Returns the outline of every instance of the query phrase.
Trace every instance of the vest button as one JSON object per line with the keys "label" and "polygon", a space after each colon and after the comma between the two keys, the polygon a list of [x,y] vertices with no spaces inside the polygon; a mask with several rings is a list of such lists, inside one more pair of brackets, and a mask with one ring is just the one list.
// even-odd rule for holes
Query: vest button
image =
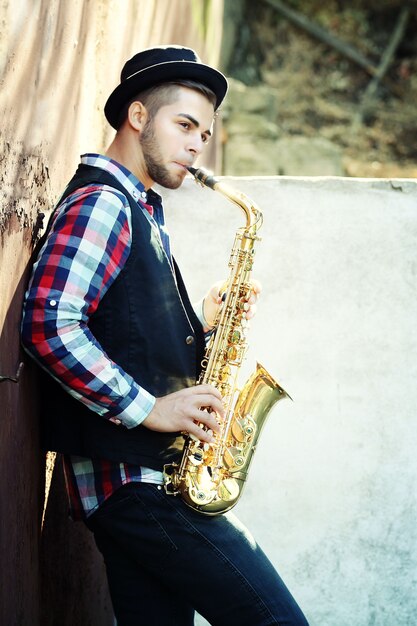
{"label": "vest button", "polygon": [[185,341],[186,341],[187,346],[188,345],[190,345],[194,343],[194,337],[190,335],[191,336],[187,336]]}

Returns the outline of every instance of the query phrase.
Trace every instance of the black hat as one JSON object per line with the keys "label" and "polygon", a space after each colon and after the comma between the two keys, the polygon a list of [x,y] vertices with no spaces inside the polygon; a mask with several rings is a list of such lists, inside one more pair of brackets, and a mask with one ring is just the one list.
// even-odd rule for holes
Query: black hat
{"label": "black hat", "polygon": [[139,92],[157,84],[182,79],[188,79],[198,81],[212,90],[216,96],[215,110],[219,107],[227,92],[228,84],[224,75],[217,70],[202,63],[194,50],[179,46],[170,45],[151,48],[141,51],[125,63],[121,73],[121,82],[111,94],[106,103],[104,110],[107,121],[116,129],[119,117],[124,105]]}

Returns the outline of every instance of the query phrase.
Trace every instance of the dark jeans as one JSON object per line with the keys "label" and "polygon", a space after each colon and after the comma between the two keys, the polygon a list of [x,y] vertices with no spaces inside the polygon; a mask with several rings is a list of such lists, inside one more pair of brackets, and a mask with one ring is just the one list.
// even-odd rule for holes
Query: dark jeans
{"label": "dark jeans", "polygon": [[104,558],[114,610],[119,626],[193,626],[195,609],[214,626],[308,626],[305,618],[278,574],[249,533],[231,513],[210,518],[188,508],[179,497],[167,496],[161,487],[143,483],[132,483],[121,487],[86,523],[94,533],[97,545]]}

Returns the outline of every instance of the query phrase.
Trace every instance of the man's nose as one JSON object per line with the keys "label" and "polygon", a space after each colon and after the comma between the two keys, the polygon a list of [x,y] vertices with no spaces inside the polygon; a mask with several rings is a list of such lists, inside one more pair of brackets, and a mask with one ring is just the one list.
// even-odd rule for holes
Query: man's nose
{"label": "man's nose", "polygon": [[202,153],[202,152],[204,148],[204,143],[202,138],[200,134],[193,136],[189,143],[188,147],[188,151],[192,153],[194,155],[192,156],[197,156]]}

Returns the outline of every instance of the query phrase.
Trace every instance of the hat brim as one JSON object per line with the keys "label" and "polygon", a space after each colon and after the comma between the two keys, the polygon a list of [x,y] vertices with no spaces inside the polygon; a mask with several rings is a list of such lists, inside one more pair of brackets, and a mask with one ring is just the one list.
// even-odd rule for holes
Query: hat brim
{"label": "hat brim", "polygon": [[205,85],[213,91],[216,96],[215,110],[219,107],[226,94],[228,86],[227,80],[222,73],[209,66],[200,63],[184,61],[170,61],[151,66],[137,72],[119,84],[109,97],[104,108],[105,116],[112,127],[117,129],[120,114],[125,104],[137,94],[146,89],[157,84],[167,82],[174,82],[179,79],[188,79],[197,81]]}

